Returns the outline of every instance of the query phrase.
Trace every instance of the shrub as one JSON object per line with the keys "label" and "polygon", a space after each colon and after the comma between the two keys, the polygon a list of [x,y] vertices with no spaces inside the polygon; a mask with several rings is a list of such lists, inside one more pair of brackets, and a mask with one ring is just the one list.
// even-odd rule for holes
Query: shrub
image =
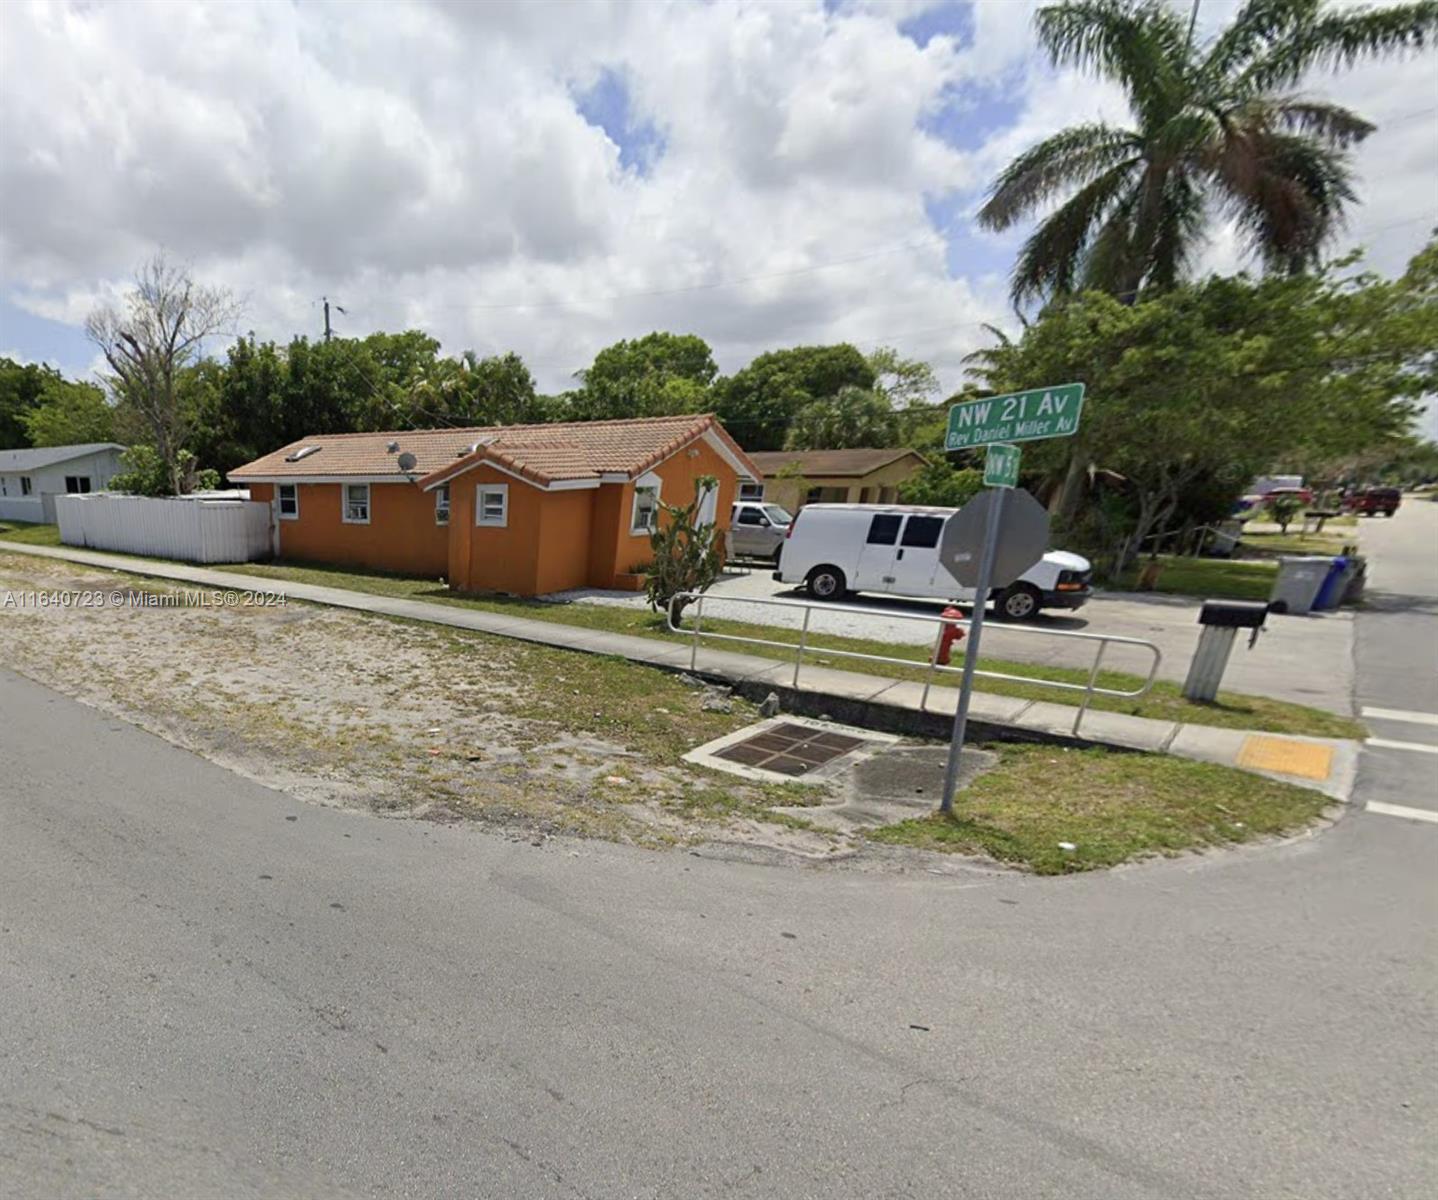
{"label": "shrub", "polygon": [[717,579],[722,569],[722,556],[717,526],[713,523],[698,525],[698,516],[705,494],[718,486],[714,476],[702,476],[697,481],[695,499],[685,506],[669,505],[660,500],[658,519],[649,537],[653,558],[646,568],[646,595],[652,609],[656,611],[670,610],[676,622],[686,604],[675,600],[680,593],[705,591]]}

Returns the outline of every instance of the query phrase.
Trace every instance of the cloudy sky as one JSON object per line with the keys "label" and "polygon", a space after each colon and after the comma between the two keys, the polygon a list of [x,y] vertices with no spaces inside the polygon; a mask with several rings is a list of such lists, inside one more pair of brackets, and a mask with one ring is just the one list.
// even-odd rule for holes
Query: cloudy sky
{"label": "cloudy sky", "polygon": [[[158,246],[246,298],[243,328],[276,339],[322,332],[321,296],[343,305],[342,334],[422,327],[453,353],[520,351],[545,390],[557,390],[605,344],[660,328],[703,335],[727,372],[773,346],[848,339],[866,349],[886,343],[933,362],[947,386],[960,382],[960,357],[985,340],[981,322],[1008,323],[1005,277],[1021,235],[983,234],[970,219],[987,181],[1016,152],[1065,123],[1126,115],[1119,95],[1094,79],[1052,71],[1033,51],[1028,0],[953,2],[599,3],[377,2],[75,3],[6,0],[0,25],[0,352],[81,374],[96,361],[78,326]],[[1366,246],[1374,268],[1398,270],[1438,220],[1438,60],[1432,53],[1312,82],[1381,126],[1358,155],[1362,197],[1346,241]],[[1232,270],[1242,259],[1222,229],[1209,249],[1209,265]],[[1237,0],[1202,0],[1200,33],[1222,22]]]}

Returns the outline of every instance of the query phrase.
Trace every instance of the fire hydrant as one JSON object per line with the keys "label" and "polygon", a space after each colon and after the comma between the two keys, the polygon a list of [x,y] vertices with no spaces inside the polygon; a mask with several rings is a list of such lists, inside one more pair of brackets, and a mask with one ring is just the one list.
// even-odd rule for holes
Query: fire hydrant
{"label": "fire hydrant", "polygon": [[935,661],[939,665],[949,665],[953,645],[965,637],[965,633],[956,622],[966,619],[964,612],[957,607],[949,606],[942,611],[941,619],[945,622],[940,639]]}

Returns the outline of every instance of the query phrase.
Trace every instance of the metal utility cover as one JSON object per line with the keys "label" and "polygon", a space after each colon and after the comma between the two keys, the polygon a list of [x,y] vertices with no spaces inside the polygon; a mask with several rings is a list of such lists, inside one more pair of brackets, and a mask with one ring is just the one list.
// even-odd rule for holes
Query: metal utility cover
{"label": "metal utility cover", "polygon": [[801,725],[784,723],[770,727],[763,732],[717,752],[717,757],[759,769],[791,776],[804,775],[864,744],[861,739]]}
{"label": "metal utility cover", "polygon": [[977,587],[988,509],[1002,495],[1007,495],[998,532],[991,582],[992,587],[1006,587],[1040,560],[1048,548],[1050,532],[1048,512],[1026,490],[1014,489],[1006,491],[985,491],[978,494],[946,523],[940,539],[939,552],[941,566],[964,588]]}

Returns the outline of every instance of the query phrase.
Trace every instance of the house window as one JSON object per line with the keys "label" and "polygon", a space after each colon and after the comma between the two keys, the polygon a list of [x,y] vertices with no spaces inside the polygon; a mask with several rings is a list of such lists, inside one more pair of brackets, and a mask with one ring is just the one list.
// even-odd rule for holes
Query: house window
{"label": "house window", "polygon": [[0,497],[8,496],[8,490],[7,483],[4,477],[0,477]]}
{"label": "house window", "polygon": [[32,482],[30,476],[20,476],[21,496],[28,496],[32,494]]}
{"label": "house window", "polygon": [[278,507],[279,516],[283,519],[293,520],[299,517],[298,484],[279,484],[277,489]]}
{"label": "house window", "polygon": [[648,533],[654,529],[658,510],[659,489],[658,485],[636,486],[634,493],[631,527],[631,533],[635,534]]}
{"label": "house window", "polygon": [[369,483],[357,484],[343,484],[343,519],[344,523],[368,524],[370,520],[370,487]]}
{"label": "house window", "polygon": [[476,490],[476,524],[481,526],[500,527],[507,527],[507,505],[508,485],[481,485]]}
{"label": "house window", "polygon": [[740,482],[739,487],[738,498],[742,501],[763,501],[765,485],[761,480],[760,482]]}
{"label": "house window", "polygon": [[450,520],[450,485],[445,484],[436,489],[435,502],[435,520],[437,525],[448,525]]}
{"label": "house window", "polygon": [[89,493],[91,489],[91,481],[89,476],[65,476],[66,493],[71,494],[80,494]]}

